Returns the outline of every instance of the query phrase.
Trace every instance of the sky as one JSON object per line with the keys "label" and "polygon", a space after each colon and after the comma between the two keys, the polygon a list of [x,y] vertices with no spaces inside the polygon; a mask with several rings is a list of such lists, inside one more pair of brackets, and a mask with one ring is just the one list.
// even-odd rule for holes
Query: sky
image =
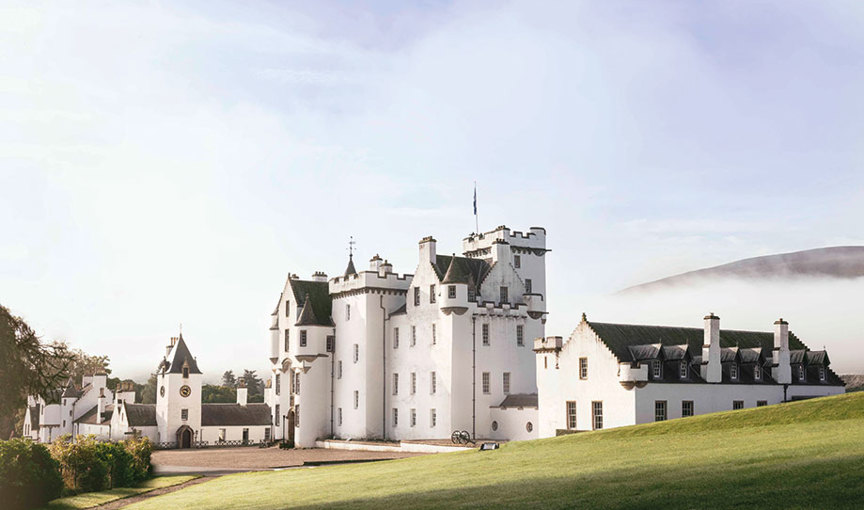
{"label": "sky", "polygon": [[266,369],[269,319],[288,272],[307,277],[319,269],[333,276],[345,269],[349,236],[356,240],[358,265],[380,252],[401,274],[415,271],[418,239],[433,234],[442,253],[459,252],[462,238],[474,230],[471,199],[476,181],[480,228],[547,228],[548,334],[567,336],[582,314],[617,323],[636,320],[700,327],[707,307],[723,317],[723,327],[770,329],[780,303],[788,303],[790,326],[808,331],[814,348],[826,344],[838,370],[864,373],[863,333],[851,304],[863,294],[862,281],[773,288],[752,304],[742,305],[741,294],[753,297],[754,289],[722,287],[690,297],[618,302],[609,296],[630,285],[745,257],[837,245],[864,245],[860,221],[864,214],[864,4],[854,1],[399,2],[386,2],[1,2],[0,7],[0,303],[20,315],[44,337],[110,357],[115,375],[142,378],[156,367],[166,342],[180,327],[208,377],[229,369]]}

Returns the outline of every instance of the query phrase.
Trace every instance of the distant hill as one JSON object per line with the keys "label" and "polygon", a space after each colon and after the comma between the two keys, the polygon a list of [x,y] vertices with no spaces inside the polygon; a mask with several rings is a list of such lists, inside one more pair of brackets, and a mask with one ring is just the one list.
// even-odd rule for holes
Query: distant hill
{"label": "distant hill", "polygon": [[840,378],[846,383],[846,392],[860,391],[864,391],[864,375],[858,374],[853,375],[844,375]]}
{"label": "distant hill", "polygon": [[816,277],[846,279],[864,277],[864,246],[844,246],[823,248],[750,258],[713,267],[697,270],[626,288],[621,293],[650,290],[693,282],[698,280],[728,278],[749,279],[779,279],[801,277]]}

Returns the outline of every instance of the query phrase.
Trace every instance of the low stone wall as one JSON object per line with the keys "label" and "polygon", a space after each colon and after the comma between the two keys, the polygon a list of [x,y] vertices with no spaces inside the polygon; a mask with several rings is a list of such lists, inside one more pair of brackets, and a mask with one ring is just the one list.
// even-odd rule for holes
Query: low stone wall
{"label": "low stone wall", "polygon": [[404,442],[398,444],[390,443],[382,443],[378,444],[370,442],[359,442],[335,440],[320,440],[316,442],[316,447],[326,449],[333,449],[363,451],[392,452],[419,453],[443,453],[448,452],[461,451],[474,448],[475,447],[451,446],[446,446],[413,442],[408,443]]}

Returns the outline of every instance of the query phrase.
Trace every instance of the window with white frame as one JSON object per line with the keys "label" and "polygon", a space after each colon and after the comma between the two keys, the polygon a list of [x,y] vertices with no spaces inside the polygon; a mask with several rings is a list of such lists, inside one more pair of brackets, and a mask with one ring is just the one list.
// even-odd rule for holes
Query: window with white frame
{"label": "window with white frame", "polygon": [[411,407],[410,412],[410,426],[415,428],[416,424],[416,409]]}
{"label": "window with white frame", "polygon": [[449,285],[448,288],[448,298],[451,299],[455,299],[456,297],[456,286],[454,285]]}
{"label": "window with white frame", "polygon": [[595,431],[603,428],[603,405],[602,401],[592,401],[592,427]]}
{"label": "window with white frame", "polygon": [[329,334],[326,338],[326,351],[329,352],[334,352],[335,348],[335,336]]}
{"label": "window with white frame", "polygon": [[218,441],[223,442],[226,440],[226,429],[224,428],[220,428],[219,430],[218,437]]}
{"label": "window with white frame", "polygon": [[662,364],[659,360],[655,360],[651,362],[652,368],[652,377],[655,379],[660,379],[662,376]]}
{"label": "window with white frame", "polygon": [[435,408],[431,408],[433,409],[430,409],[430,426],[431,428],[435,428],[437,424],[437,413]]}
{"label": "window with white frame", "polygon": [[305,347],[307,344],[307,331],[305,330],[301,330],[300,333],[300,347]]}
{"label": "window with white frame", "polygon": [[341,379],[342,378],[343,370],[343,364],[342,360],[339,360],[337,364],[337,379]]}
{"label": "window with white frame", "polygon": [[579,357],[579,378],[584,380],[588,378],[588,362],[587,357]]}
{"label": "window with white frame", "polygon": [[681,362],[680,360],[679,371],[679,375],[681,379],[686,379],[688,376],[688,366],[686,361],[682,360]]}
{"label": "window with white frame", "polygon": [[517,346],[524,346],[524,326],[522,325],[517,325],[516,328],[516,340]]}
{"label": "window with white frame", "polygon": [[290,330],[286,329],[284,333],[284,351],[287,352],[290,350]]}
{"label": "window with white frame", "polygon": [[482,375],[482,392],[485,394],[490,394],[490,373],[488,372],[483,372]]}
{"label": "window with white frame", "polygon": [[345,313],[346,321],[349,321],[351,317],[351,309],[350,304],[346,304],[345,306]]}
{"label": "window with white frame", "polygon": [[521,256],[519,255],[514,255],[514,267],[518,269],[519,268],[521,268]]}
{"label": "window with white frame", "polygon": [[392,394],[394,395],[398,395],[399,377],[398,373],[393,373],[392,376]]}
{"label": "window with white frame", "polygon": [[393,334],[393,348],[396,349],[399,347],[399,328],[395,326]]}
{"label": "window with white frame", "polygon": [[436,295],[435,286],[436,285],[432,284],[429,291],[430,293],[430,303],[436,303]]}
{"label": "window with white frame", "polygon": [[416,372],[412,372],[411,374],[410,381],[410,392],[412,395],[416,393],[416,383],[417,379],[416,376]]}
{"label": "window with white frame", "polygon": [[803,364],[799,364],[801,365],[798,365],[798,377],[800,381],[804,381],[805,379],[805,369]]}
{"label": "window with white frame", "polygon": [[430,394],[436,394],[437,390],[437,376],[435,371],[431,371],[430,374]]}
{"label": "window with white frame", "polygon": [[280,395],[281,391],[281,374],[277,373],[276,375],[275,373],[275,382],[274,387],[275,385],[275,390],[274,390],[276,395]]}
{"label": "window with white frame", "polygon": [[504,394],[509,394],[510,392],[510,376],[511,376],[510,372],[504,372],[503,375],[502,385]]}
{"label": "window with white frame", "polygon": [[826,378],[826,371],[824,367],[819,367],[819,378],[820,382],[825,382]]}
{"label": "window with white frame", "polygon": [[482,324],[481,331],[482,343],[485,347],[490,345],[489,330],[489,324]]}
{"label": "window with white frame", "polygon": [[412,347],[416,346],[416,326],[412,325],[411,328],[411,339],[410,346]]}
{"label": "window with white frame", "polygon": [[394,427],[398,426],[398,409],[393,407],[392,412],[392,424],[390,424]]}
{"label": "window with white frame", "polygon": [[418,287],[414,287],[413,291],[414,295],[414,306],[419,306],[420,304],[420,288]]}
{"label": "window with white frame", "polygon": [[768,402],[765,400],[760,400],[758,401],[757,402],[757,407],[763,407],[768,405]]}
{"label": "window with white frame", "polygon": [[761,366],[757,363],[754,367],[754,379],[757,381],[761,380],[762,376],[762,370]]}
{"label": "window with white frame", "polygon": [[472,302],[476,302],[476,298],[477,290],[473,285],[469,284],[468,287],[467,291],[468,301]]}
{"label": "window with white frame", "polygon": [[744,407],[744,402],[741,400],[737,400],[733,401],[733,410],[737,410],[745,408]]}
{"label": "window with white frame", "polygon": [[437,343],[437,337],[436,324],[433,323],[432,326],[432,345],[436,345]]}
{"label": "window with white frame", "polygon": [[343,422],[343,411],[341,407],[340,406],[337,410],[337,414],[338,422],[337,422],[339,426],[342,426]]}
{"label": "window with white frame", "polygon": [[738,367],[737,363],[733,362],[730,365],[730,376],[732,380],[737,380],[738,378]]}
{"label": "window with white frame", "polygon": [[294,377],[295,377],[294,388],[294,393],[298,395],[300,394],[300,372],[298,371],[299,372],[295,372]]}
{"label": "window with white frame", "polygon": [[290,317],[290,301],[285,300],[285,315],[286,317]]}
{"label": "window with white frame", "polygon": [[663,401],[657,400],[659,401],[655,401],[655,421],[666,421],[667,417],[667,401]]}
{"label": "window with white frame", "polygon": [[576,401],[567,401],[566,406],[567,430],[575,430],[577,426]]}
{"label": "window with white frame", "polygon": [[500,291],[500,295],[499,297],[500,303],[509,303],[509,291],[507,286],[500,286],[499,293]]}
{"label": "window with white frame", "polygon": [[354,409],[358,409],[359,407],[359,392],[358,390],[354,390],[353,395],[353,399]]}
{"label": "window with white frame", "polygon": [[532,293],[532,280],[530,279],[525,279],[525,292],[529,294]]}
{"label": "window with white frame", "polygon": [[354,343],[356,344],[353,344],[353,362],[356,363],[359,361],[359,344]]}
{"label": "window with white frame", "polygon": [[682,401],[682,417],[689,417],[694,415],[694,402],[689,400],[684,400],[686,401]]}
{"label": "window with white frame", "polygon": [[189,413],[188,409],[181,409],[181,420],[185,421],[189,419],[188,418]]}

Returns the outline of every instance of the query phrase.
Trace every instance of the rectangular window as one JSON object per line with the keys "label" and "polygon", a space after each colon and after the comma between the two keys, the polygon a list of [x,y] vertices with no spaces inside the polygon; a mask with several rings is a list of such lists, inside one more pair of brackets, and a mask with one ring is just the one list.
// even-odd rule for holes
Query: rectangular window
{"label": "rectangular window", "polygon": [[757,407],[763,407],[768,405],[767,401],[765,400],[760,400],[758,401],[757,402]]}
{"label": "rectangular window", "polygon": [[437,343],[437,337],[436,324],[432,324],[432,345],[436,345]]}
{"label": "rectangular window", "polygon": [[275,407],[274,420],[274,424],[279,427],[280,421],[280,405],[276,403]]}
{"label": "rectangular window", "polygon": [[652,362],[652,377],[655,379],[660,379],[662,376],[662,365],[660,361],[659,360],[655,360],[653,361]]}
{"label": "rectangular window", "polygon": [[577,426],[576,403],[575,401],[567,401],[566,406],[567,430],[575,430]]}
{"label": "rectangular window", "polygon": [[335,348],[335,336],[329,334],[326,338],[326,351],[329,352],[334,352]]}
{"label": "rectangular window", "polygon": [[692,401],[686,400],[682,402],[682,417],[689,417],[694,415],[694,402]]}
{"label": "rectangular window", "polygon": [[414,293],[414,306],[419,306],[420,304],[420,291],[419,287],[414,287],[413,291]]}
{"label": "rectangular window", "polygon": [[285,315],[286,317],[290,317],[290,301],[285,300]]}
{"label": "rectangular window", "polygon": [[580,379],[584,380],[588,378],[588,364],[587,357],[580,357],[579,360],[579,368],[580,370],[579,375]]}
{"label": "rectangular window", "polygon": [[603,428],[603,410],[602,401],[592,401],[592,426],[594,430],[598,430]]}
{"label": "rectangular window", "polygon": [[737,410],[745,408],[744,407],[744,401],[739,400],[735,400],[734,402],[733,400],[733,410]]}
{"label": "rectangular window", "polygon": [[490,345],[489,332],[489,325],[487,324],[482,324],[482,343],[485,347]]}
{"label": "rectangular window", "polygon": [[349,321],[351,317],[351,309],[350,304],[346,304],[346,309],[345,307],[346,312],[345,313],[346,317],[346,321]]}
{"label": "rectangular window", "polygon": [[448,298],[451,299],[455,299],[456,297],[456,289],[455,285],[449,285],[448,288]]}
{"label": "rectangular window", "polygon": [[488,372],[483,372],[482,375],[482,392],[485,394],[490,394],[490,373]]}
{"label": "rectangular window", "polygon": [[737,380],[738,376],[738,367],[737,363],[732,362],[730,366],[730,375],[731,379],[736,380]]}
{"label": "rectangular window", "polygon": [[354,399],[354,409],[358,409],[359,407],[359,392],[358,390],[354,390],[353,395]]}
{"label": "rectangular window", "polygon": [[337,410],[338,425],[341,426],[342,426],[343,422],[343,412],[341,407],[340,406]]}
{"label": "rectangular window", "polygon": [[754,367],[754,379],[757,381],[761,380],[762,373],[761,366],[757,363]]}
{"label": "rectangular window", "polygon": [[304,347],[307,346],[307,331],[305,330],[301,330],[300,333],[300,347]]}
{"label": "rectangular window", "polygon": [[430,374],[430,394],[436,394],[437,390],[437,375],[435,371],[431,371]]}
{"label": "rectangular window", "polygon": [[271,440],[271,431],[269,427],[266,427],[264,430],[264,440],[268,442]]}
{"label": "rectangular window", "polygon": [[532,293],[532,280],[530,279],[525,279],[525,292],[529,294]]}
{"label": "rectangular window", "polygon": [[680,362],[679,371],[679,375],[681,379],[686,379],[688,376],[688,368],[687,363],[686,361],[682,361]]}
{"label": "rectangular window", "polygon": [[666,421],[667,417],[667,401],[655,401],[655,421]]}
{"label": "rectangular window", "polygon": [[503,375],[502,385],[503,387],[503,393],[505,394],[509,394],[510,392],[510,375],[512,375],[508,372],[504,372]]}
{"label": "rectangular window", "polygon": [[189,367],[185,366],[183,367],[182,368],[182,376],[184,379],[189,377]]}
{"label": "rectangular window", "polygon": [[275,390],[274,390],[276,395],[280,395],[281,391],[281,374],[277,373],[276,375],[275,373]]}
{"label": "rectangular window", "polygon": [[519,255],[514,255],[514,267],[518,269],[519,268],[521,268],[521,256]]}
{"label": "rectangular window", "polygon": [[416,346],[416,326],[411,325],[411,340],[410,345],[411,347]]}
{"label": "rectangular window", "polygon": [[826,378],[826,371],[824,367],[819,367],[819,378],[820,382],[825,382]]}
{"label": "rectangular window", "polygon": [[398,373],[393,373],[392,376],[392,394],[394,395],[398,395],[398,384],[399,380]]}
{"label": "rectangular window", "polygon": [[476,289],[473,285],[469,285],[467,291],[468,301],[473,302],[477,301],[476,300],[476,293],[477,293]]}
{"label": "rectangular window", "polygon": [[398,409],[393,407],[392,412],[392,426],[394,427],[398,426]]}
{"label": "rectangular window", "polygon": [[243,428],[242,433],[242,439],[244,443],[249,441],[249,429],[247,428]]}
{"label": "rectangular window", "polygon": [[294,389],[294,393],[298,395],[300,394],[300,372],[296,372],[294,376],[295,378]]}
{"label": "rectangular window", "polygon": [[359,344],[354,343],[356,344],[353,344],[353,362],[356,363],[359,361]]}
{"label": "rectangular window", "polygon": [[411,407],[410,412],[410,426],[415,428],[416,424],[416,409]]}
{"label": "rectangular window", "polygon": [[516,340],[517,346],[524,346],[524,326],[522,325],[517,325],[516,328]]}
{"label": "rectangular window", "polygon": [[430,408],[430,426],[431,428],[435,428],[437,424],[437,414],[436,409],[432,408],[431,410]]}
{"label": "rectangular window", "polygon": [[410,392],[412,395],[416,393],[416,383],[417,379],[416,376],[416,372],[412,372],[411,374],[410,383]]}
{"label": "rectangular window", "polygon": [[500,303],[509,303],[509,298],[508,287],[506,286],[501,286],[499,290],[500,294],[499,299]]}
{"label": "rectangular window", "polygon": [[300,405],[296,405],[295,408],[295,420],[294,425],[295,423],[295,428],[299,428],[300,426]]}
{"label": "rectangular window", "polygon": [[343,371],[343,367],[342,360],[339,360],[337,364],[337,379],[341,379],[342,377]]}
{"label": "rectangular window", "polygon": [[798,366],[798,373],[799,381],[804,381],[805,379],[805,369],[803,365],[803,364],[799,365]]}
{"label": "rectangular window", "polygon": [[399,347],[399,329],[397,326],[395,329],[394,327],[393,342],[393,348],[396,349]]}
{"label": "rectangular window", "polygon": [[181,409],[181,420],[185,421],[188,420],[188,416],[189,412],[188,409]]}
{"label": "rectangular window", "polygon": [[430,286],[430,303],[436,303],[436,298],[435,285],[433,284],[431,285]]}
{"label": "rectangular window", "polygon": [[284,338],[284,351],[287,352],[290,350],[290,330],[286,329],[285,331]]}

